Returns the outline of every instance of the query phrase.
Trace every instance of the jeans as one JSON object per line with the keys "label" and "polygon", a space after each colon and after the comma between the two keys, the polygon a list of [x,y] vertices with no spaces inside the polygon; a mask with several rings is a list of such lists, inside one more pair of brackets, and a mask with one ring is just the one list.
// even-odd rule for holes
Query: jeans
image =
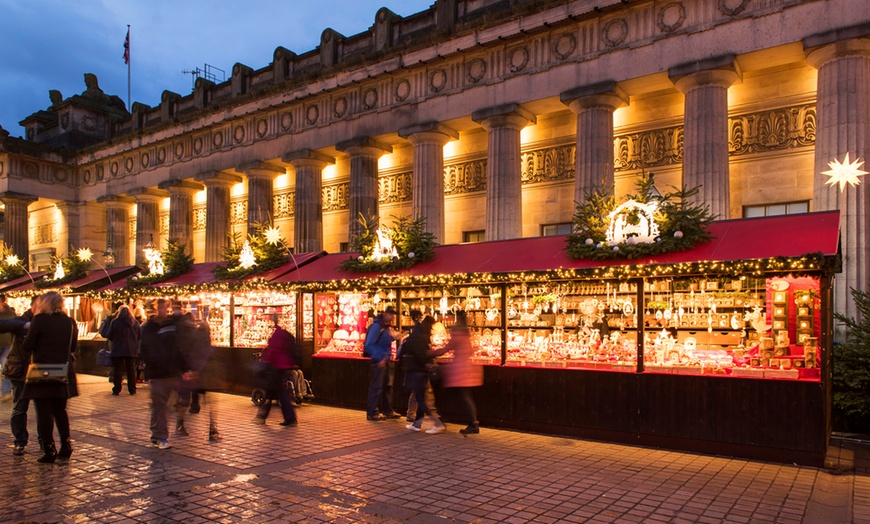
{"label": "jeans", "polygon": [[[12,393],[12,383],[8,378],[3,377],[0,383],[0,393],[4,396],[8,395]],[[0,350],[0,368],[5,368],[6,362],[11,349],[11,347],[6,347],[1,349]]]}
{"label": "jeans", "polygon": [[67,398],[39,398],[34,400],[37,418],[37,431],[41,444],[46,445],[54,443],[53,432],[55,424],[57,425],[58,433],[62,444],[70,440],[70,433],[69,420],[66,411]]}
{"label": "jeans", "polygon": [[122,388],[122,379],[125,373],[127,377],[127,387],[130,394],[135,394],[136,390],[136,363],[137,359],[134,357],[112,357],[113,371],[113,393],[118,394]]}
{"label": "jeans", "polygon": [[379,362],[373,360],[370,364],[371,374],[371,378],[368,391],[367,404],[367,416],[370,418],[375,417],[380,413],[389,414],[393,413],[391,402],[393,385],[393,371],[394,365],[391,360],[386,360],[383,367],[379,366]]}
{"label": "jeans", "polygon": [[169,438],[167,418],[169,397],[176,388],[178,383],[178,378],[169,378],[151,379],[150,394],[151,392],[151,416],[150,420],[151,440],[165,440]]}
{"label": "jeans", "polygon": [[17,381],[11,381],[12,385],[13,402],[10,420],[10,425],[14,440],[15,445],[27,446],[29,435],[27,428],[27,412],[29,407],[30,399],[23,398],[24,382],[16,380]]}
{"label": "jeans", "polygon": [[277,399],[281,407],[283,418],[286,423],[296,422],[297,420],[293,403],[294,399],[291,399],[287,386],[287,381],[292,379],[292,370],[279,370],[275,369],[273,373],[267,393],[267,397],[264,403],[259,407],[257,417],[265,420],[268,416],[271,410],[272,401]]}
{"label": "jeans", "polygon": [[[429,414],[434,418],[440,420],[440,417],[438,413],[438,401],[434,390],[428,380],[428,376],[426,376],[425,393],[426,406],[429,410]],[[406,374],[406,385],[410,391],[408,406],[407,417],[409,420],[414,421],[416,417],[418,403],[414,392],[408,378],[410,374]]]}
{"label": "jeans", "polygon": [[412,391],[416,405],[416,411],[413,424],[419,428],[422,424],[424,416],[430,416],[435,422],[435,426],[444,426],[440,418],[434,410],[429,408],[427,401],[426,395],[429,383],[428,378],[428,373],[424,372],[412,372],[407,375],[407,382]]}

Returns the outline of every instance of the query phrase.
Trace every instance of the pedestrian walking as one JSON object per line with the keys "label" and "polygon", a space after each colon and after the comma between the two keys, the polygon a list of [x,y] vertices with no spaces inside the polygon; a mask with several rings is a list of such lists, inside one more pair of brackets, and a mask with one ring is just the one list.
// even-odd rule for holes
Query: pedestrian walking
{"label": "pedestrian walking", "polygon": [[296,365],[294,358],[296,351],[296,338],[277,323],[277,316],[272,317],[274,331],[268,341],[267,346],[260,357],[262,362],[269,366],[266,381],[266,399],[260,406],[254,420],[255,424],[264,424],[270,412],[272,401],[277,399],[281,408],[283,416],[282,426],[292,426],[297,424],[297,418],[290,394],[287,387],[287,382],[292,379],[292,371]]}
{"label": "pedestrian walking", "polygon": [[364,340],[364,355],[370,357],[370,381],[367,399],[367,420],[374,421],[384,420],[388,418],[401,418],[401,416],[393,410],[391,402],[393,385],[394,365],[392,361],[392,344],[397,335],[393,335],[392,326],[396,313],[392,307],[387,307],[385,311],[379,315],[369,327]]}
{"label": "pedestrian walking", "polygon": [[135,396],[137,387],[136,376],[140,330],[139,324],[135,319],[127,306],[121,306],[117,311],[107,330],[106,338],[111,342],[111,356],[113,372],[113,384],[112,395],[118,396],[122,388],[122,380],[126,373],[128,393]]}
{"label": "pedestrian walking", "polygon": [[[12,336],[10,333],[2,333],[0,336],[0,368],[5,368],[7,360],[11,350]],[[5,375],[0,380],[0,400],[7,402],[13,400],[12,383],[10,379],[6,378]],[[0,320],[6,320],[16,317],[15,311],[6,303],[6,296],[0,293]]]}
{"label": "pedestrian walking", "polygon": [[10,319],[0,320],[0,333],[12,333],[11,349],[3,370],[3,376],[11,381],[13,401],[10,419],[10,428],[14,439],[13,448],[13,455],[23,455],[29,440],[29,433],[27,429],[27,416],[30,400],[23,397],[25,375],[31,356],[23,351],[23,342],[33,315],[33,309],[37,296],[31,298],[31,308],[24,312],[21,316]]}
{"label": "pedestrian walking", "polygon": [[426,316],[418,325],[413,328],[409,337],[404,342],[402,348],[402,363],[406,378],[415,399],[416,407],[415,420],[405,428],[417,432],[422,430],[422,425],[425,415],[433,419],[433,426],[424,432],[428,434],[436,434],[444,432],[446,428],[439,416],[430,409],[426,397],[426,391],[428,384],[428,369],[433,363],[432,359],[437,353],[431,350],[431,340],[432,328],[435,322],[431,316]]}
{"label": "pedestrian walking", "polygon": [[434,352],[436,356],[453,350],[453,363],[443,367],[445,368],[443,383],[444,388],[456,388],[464,406],[468,422],[468,426],[459,432],[465,436],[479,433],[479,425],[476,408],[471,392],[471,387],[477,387],[483,384],[483,366],[472,362],[471,358],[474,353],[467,324],[466,313],[458,310],[455,317],[455,322],[450,331],[450,340],[446,346]]}
{"label": "pedestrian walking", "polygon": [[[57,457],[69,458],[73,452],[68,415],[66,411],[67,399],[78,395],[74,371],[72,365],[77,342],[78,331],[76,323],[63,312],[64,301],[62,296],[55,292],[48,292],[37,299],[33,319],[23,343],[23,351],[31,356],[32,364],[69,364],[68,383],[32,383],[25,380],[23,398],[33,399],[37,417],[37,430],[44,455],[36,461],[43,463],[54,463]],[[54,434],[56,424],[61,445],[60,451],[55,447]]]}
{"label": "pedestrian walking", "polygon": [[[191,345],[186,357],[194,374],[194,378],[190,386],[192,390],[192,399],[189,413],[199,413],[202,405],[206,406],[209,418],[209,427],[208,440],[213,442],[222,439],[218,429],[218,396],[214,395],[205,396],[208,391],[222,391],[226,384],[226,365],[215,351],[211,343],[209,326],[207,322],[194,320],[194,330],[192,336]],[[194,400],[196,404],[196,410],[194,410]]]}

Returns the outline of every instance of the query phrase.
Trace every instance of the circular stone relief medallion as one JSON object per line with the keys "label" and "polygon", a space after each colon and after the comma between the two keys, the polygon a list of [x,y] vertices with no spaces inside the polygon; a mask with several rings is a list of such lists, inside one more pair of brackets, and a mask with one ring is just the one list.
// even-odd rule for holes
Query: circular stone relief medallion
{"label": "circular stone relief medallion", "polygon": [[395,90],[395,97],[397,101],[403,101],[407,99],[410,94],[411,88],[409,80],[402,80],[397,83]]}
{"label": "circular stone relief medallion", "polygon": [[66,182],[69,177],[68,171],[62,168],[58,168],[54,170],[53,176],[56,182],[61,183]]}
{"label": "circular stone relief medallion", "polygon": [[293,118],[292,113],[288,112],[281,115],[281,124],[282,130],[287,131],[292,127],[293,122]]}
{"label": "circular stone relief medallion", "polygon": [[182,158],[184,151],[184,145],[181,143],[177,143],[174,148],[174,152],[176,159],[178,159]]}
{"label": "circular stone relief medallion", "polygon": [[686,16],[686,11],[684,6],[679,2],[672,2],[662,7],[658,14],[657,21],[658,28],[663,32],[667,33],[672,32],[680,28],[685,20]]}
{"label": "circular stone relief medallion", "polygon": [[82,125],[83,129],[87,131],[92,132],[96,129],[96,121],[93,116],[89,115],[85,115],[82,119]]}
{"label": "circular stone relief medallion", "polygon": [[553,53],[560,59],[564,59],[570,56],[576,50],[576,37],[570,33],[566,33],[558,36],[553,45]]}
{"label": "circular stone relief medallion", "polygon": [[602,38],[605,44],[611,47],[614,47],[622,43],[626,38],[628,31],[628,26],[625,20],[620,18],[616,18],[606,23],[602,30]]}
{"label": "circular stone relief medallion", "polygon": [[467,78],[469,82],[476,83],[483,79],[487,70],[487,64],[483,59],[477,58],[468,62],[466,69]]}
{"label": "circular stone relief medallion", "polygon": [[85,170],[83,174],[83,180],[85,184],[90,184],[92,175],[91,170]]}
{"label": "circular stone relief medallion", "polygon": [[132,171],[134,167],[134,160],[132,157],[128,157],[125,161],[125,169],[128,173]]}
{"label": "circular stone relief medallion", "polygon": [[30,178],[35,179],[38,177],[38,168],[36,164],[27,162],[23,164],[23,171],[26,178]]}
{"label": "circular stone relief medallion", "polygon": [[365,91],[363,95],[363,104],[366,109],[370,109],[376,106],[378,99],[378,94],[376,89],[370,88]]}
{"label": "circular stone relief medallion", "polygon": [[237,125],[233,131],[233,136],[236,143],[240,143],[244,140],[245,136],[245,130],[243,125]]}
{"label": "circular stone relief medallion", "polygon": [[110,172],[113,177],[117,176],[119,172],[119,165],[117,161],[113,161],[110,165]]}
{"label": "circular stone relief medallion", "polygon": [[5,173],[5,163],[1,161],[0,162],[0,176],[4,175]]}
{"label": "circular stone relief medallion", "polygon": [[142,168],[148,168],[150,164],[150,154],[148,153],[143,153],[140,159],[140,164]]}
{"label": "circular stone relief medallion", "polygon": [[333,113],[336,118],[340,118],[344,117],[347,111],[348,106],[347,101],[345,97],[341,97],[336,99],[333,106]]}
{"label": "circular stone relief medallion", "polygon": [[163,147],[157,150],[157,159],[159,163],[161,163],[165,162],[167,154],[167,151],[165,147]]}
{"label": "circular stone relief medallion", "polygon": [[312,105],[307,107],[306,114],[306,118],[309,125],[313,125],[317,123],[319,116],[319,109],[317,105]]}
{"label": "circular stone relief medallion", "polygon": [[747,7],[751,0],[718,0],[718,7],[721,13],[725,15],[732,16],[739,14]]}
{"label": "circular stone relief medallion", "polygon": [[510,51],[509,52],[509,68],[511,72],[519,72],[526,68],[529,60],[529,52],[527,48],[523,47],[517,47]]}
{"label": "circular stone relief medallion", "polygon": [[104,178],[104,166],[102,165],[98,165],[95,170],[96,174],[96,180],[101,182]]}
{"label": "circular stone relief medallion", "polygon": [[203,144],[203,140],[201,136],[194,138],[193,143],[193,150],[194,154],[199,154],[202,152]]}
{"label": "circular stone relief medallion", "polygon": [[257,137],[261,138],[265,137],[268,131],[268,123],[266,119],[261,119],[256,123],[256,127]]}
{"label": "circular stone relief medallion", "polygon": [[221,148],[223,144],[224,139],[223,134],[222,132],[218,132],[213,135],[213,144],[214,148]]}
{"label": "circular stone relief medallion", "polygon": [[430,72],[429,80],[430,88],[433,92],[438,92],[442,90],[445,86],[447,81],[447,76],[445,70],[441,69]]}

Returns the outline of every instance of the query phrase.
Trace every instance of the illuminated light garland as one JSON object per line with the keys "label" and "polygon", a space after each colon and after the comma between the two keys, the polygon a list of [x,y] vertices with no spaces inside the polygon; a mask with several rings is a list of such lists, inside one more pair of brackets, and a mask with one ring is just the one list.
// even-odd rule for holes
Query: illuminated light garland
{"label": "illuminated light garland", "polygon": [[80,279],[87,275],[90,268],[89,257],[87,260],[80,258],[81,254],[87,255],[90,250],[85,248],[76,252],[65,255],[57,258],[55,264],[52,277],[46,276],[46,278],[34,282],[34,286],[38,289],[53,288],[57,288],[63,285]]}

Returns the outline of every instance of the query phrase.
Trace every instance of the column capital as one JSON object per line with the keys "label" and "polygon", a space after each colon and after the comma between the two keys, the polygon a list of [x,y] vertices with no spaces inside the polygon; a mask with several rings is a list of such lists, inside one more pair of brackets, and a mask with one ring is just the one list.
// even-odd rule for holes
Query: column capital
{"label": "column capital", "polygon": [[208,171],[195,175],[195,180],[203,183],[207,188],[213,186],[231,186],[236,184],[242,182],[242,178],[240,176],[231,174],[223,171]]}
{"label": "column capital", "polygon": [[312,166],[322,169],[327,165],[335,164],[335,158],[331,156],[309,149],[304,149],[286,153],[282,157],[282,161],[290,165],[295,168],[302,166]]}
{"label": "column capital", "polygon": [[530,124],[536,124],[536,116],[531,112],[523,108],[518,103],[511,103],[479,110],[472,112],[472,120],[488,130],[497,127],[508,127],[520,130]]}
{"label": "column capital", "polygon": [[31,203],[37,201],[39,197],[35,196],[17,192],[11,191],[0,192],[0,201],[5,203],[8,201],[14,201]]}
{"label": "column capital", "polygon": [[141,188],[136,188],[126,191],[127,195],[131,196],[138,202],[159,202],[160,200],[169,196],[169,192],[159,189],[140,187]]}
{"label": "column capital", "polygon": [[853,56],[870,57],[870,38],[855,38],[830,42],[821,45],[807,46],[808,42],[823,42],[824,39],[811,37],[804,40],[804,46],[808,65],[816,69],[820,68],[825,64],[833,59],[849,56]]}
{"label": "column capital", "polygon": [[679,91],[684,94],[696,87],[702,85],[717,85],[727,88],[742,80],[742,71],[733,54],[720,56],[679,65],[668,69],[669,77]]}
{"label": "column capital", "polygon": [[600,107],[614,111],[619,108],[629,104],[629,96],[613,81],[609,81],[590,85],[577,87],[563,92],[560,95],[561,102],[570,108],[575,114],[585,109],[596,108]]}
{"label": "column capital", "polygon": [[438,122],[429,122],[400,129],[398,133],[400,137],[409,141],[413,145],[420,143],[432,142],[439,143],[443,146],[448,142],[459,138],[459,133],[451,128]]}
{"label": "column capital", "polygon": [[175,192],[186,193],[194,193],[202,190],[206,187],[202,184],[188,179],[171,179],[159,183],[157,188],[168,191],[171,194]]}
{"label": "column capital", "polygon": [[106,207],[111,208],[128,207],[136,202],[134,198],[121,195],[106,195],[96,198],[97,203],[106,205]]}
{"label": "column capital", "polygon": [[249,178],[267,178],[271,180],[277,176],[285,173],[286,169],[282,166],[260,161],[256,161],[243,164],[236,169],[237,172],[241,172]]}
{"label": "column capital", "polygon": [[359,137],[352,139],[340,142],[335,146],[338,151],[343,152],[351,156],[370,156],[378,158],[387,153],[392,153],[392,146],[375,140],[369,137]]}

